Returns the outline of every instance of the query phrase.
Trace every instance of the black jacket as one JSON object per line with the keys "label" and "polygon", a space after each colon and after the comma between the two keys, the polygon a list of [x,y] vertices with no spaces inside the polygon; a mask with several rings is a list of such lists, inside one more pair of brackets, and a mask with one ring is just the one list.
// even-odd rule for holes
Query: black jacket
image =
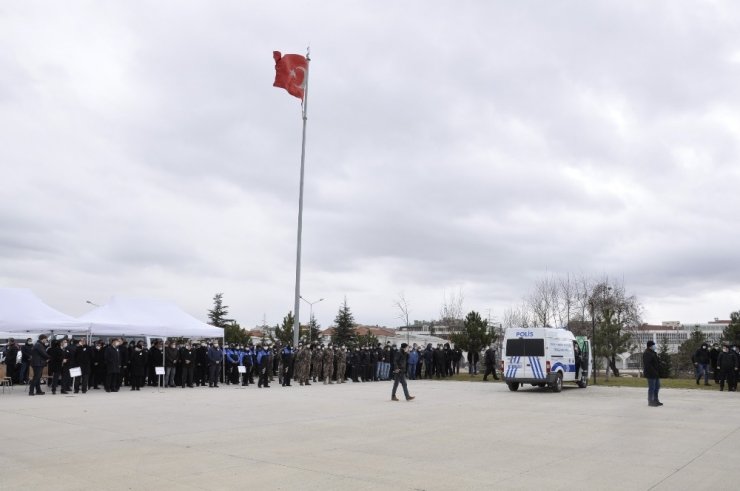
{"label": "black jacket", "polygon": [[692,362],[700,364],[710,364],[710,354],[708,349],[704,349],[701,347],[697,349],[692,358]]}
{"label": "black jacket", "polygon": [[33,344],[25,344],[21,347],[22,357],[22,362],[26,363],[30,363],[32,358],[33,348]]}
{"label": "black jacket", "polygon": [[76,349],[75,354],[75,360],[76,366],[79,366],[83,372],[89,371],[92,363],[92,354],[93,348],[87,345],[83,346],[79,345]]}
{"label": "black jacket", "polygon": [[12,366],[16,365],[17,360],[17,356],[19,349],[17,344],[7,345],[5,352],[5,358],[4,363],[7,365]]}
{"label": "black jacket", "polygon": [[643,358],[644,374],[645,378],[651,379],[655,379],[659,378],[659,360],[658,355],[653,349],[647,348],[643,354]]}
{"label": "black jacket", "polygon": [[41,342],[39,341],[34,344],[32,355],[32,366],[37,367],[44,367],[51,356],[47,353],[46,346]]}
{"label": "black jacket", "polygon": [[131,357],[130,364],[131,375],[140,377],[146,375],[146,370],[148,359],[148,351],[145,349],[140,350],[134,349]]}
{"label": "black jacket", "polygon": [[400,370],[402,374],[406,370],[408,354],[402,350],[398,350],[394,356],[393,365],[393,371]]}
{"label": "black jacket", "polygon": [[179,354],[177,348],[173,348],[168,346],[169,347],[165,347],[165,367],[175,367],[176,364],[179,358]]}
{"label": "black jacket", "polygon": [[738,370],[738,360],[736,355],[732,351],[724,352],[724,351],[719,354],[717,362],[717,367],[721,370]]}
{"label": "black jacket", "polygon": [[185,368],[190,368],[195,366],[195,350],[191,348],[182,347],[179,352],[179,358],[181,365]]}
{"label": "black jacket", "polygon": [[494,349],[490,347],[486,350],[485,355],[485,365],[493,367],[495,365],[496,359],[495,349]]}
{"label": "black jacket", "polygon": [[120,355],[118,349],[111,345],[108,345],[105,349],[105,358],[106,372],[109,374],[117,374],[121,372],[121,366]]}
{"label": "black jacket", "polygon": [[49,372],[57,372],[61,370],[62,366],[62,362],[64,355],[63,349],[59,345],[55,343],[55,345],[49,348],[47,352],[49,356]]}

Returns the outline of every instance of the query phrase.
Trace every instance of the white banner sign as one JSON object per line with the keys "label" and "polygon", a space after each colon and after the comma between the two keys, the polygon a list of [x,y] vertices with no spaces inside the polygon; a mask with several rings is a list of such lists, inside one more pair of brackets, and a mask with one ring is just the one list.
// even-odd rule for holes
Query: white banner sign
{"label": "white banner sign", "polygon": [[165,375],[165,368],[160,366],[156,366],[158,367],[155,367],[155,374],[158,375]]}
{"label": "white banner sign", "polygon": [[72,367],[74,368],[70,368],[69,371],[71,377],[77,377],[81,376],[81,368],[79,367]]}

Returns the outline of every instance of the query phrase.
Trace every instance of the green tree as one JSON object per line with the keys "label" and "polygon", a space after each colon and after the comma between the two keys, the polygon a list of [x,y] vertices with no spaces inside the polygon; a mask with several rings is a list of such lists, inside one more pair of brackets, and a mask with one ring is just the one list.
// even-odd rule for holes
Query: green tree
{"label": "green tree", "polygon": [[332,342],[337,345],[352,345],[356,337],[355,325],[354,318],[347,303],[346,296],[343,303],[340,307],[337,315],[335,319],[335,324],[334,333],[332,337]]}
{"label": "green tree", "polygon": [[228,322],[224,328],[225,343],[231,343],[245,345],[249,344],[251,338],[248,332],[243,328],[235,321],[231,320],[233,321]]}
{"label": "green tree", "polygon": [[308,324],[301,325],[300,330],[300,338],[306,342],[310,343],[318,340],[320,336],[320,324],[316,321],[315,317],[312,316]]}
{"label": "green tree", "polygon": [[377,346],[378,342],[379,342],[376,336],[372,334],[369,330],[368,333],[363,335],[357,335],[355,341],[356,347],[362,347],[364,346],[373,347]]}
{"label": "green tree", "polygon": [[481,319],[480,314],[474,311],[470,311],[464,319],[462,331],[451,334],[450,340],[458,347],[465,351],[480,351],[482,347],[490,345],[495,339],[495,335],[488,330],[487,320]]}
{"label": "green tree", "polygon": [[670,378],[672,374],[672,356],[669,352],[668,341],[666,334],[661,337],[658,353],[659,362],[659,378]]}
{"label": "green tree", "polygon": [[293,344],[293,334],[294,316],[291,310],[283,319],[282,326],[276,325],[274,333],[270,335],[272,342],[279,341],[281,345]]}
{"label": "green tree", "polygon": [[673,359],[675,370],[682,374],[693,373],[695,370],[693,363],[693,355],[700,346],[707,341],[707,335],[697,328],[699,326],[695,326],[690,335],[689,338],[680,345],[676,354]]}
{"label": "green tree", "polygon": [[731,320],[729,325],[724,329],[722,337],[722,341],[729,344],[740,345],[740,310],[730,313]]}
{"label": "green tree", "polygon": [[228,314],[228,306],[223,305],[223,293],[218,293],[214,295],[213,300],[214,305],[213,309],[208,310],[208,315],[211,325],[222,328],[226,327],[227,324],[234,321],[231,319],[227,318]]}
{"label": "green tree", "polygon": [[616,320],[615,313],[609,308],[604,308],[601,313],[602,317],[597,327],[596,336],[597,353],[601,356],[607,359],[609,367],[615,376],[619,376],[619,370],[616,365],[616,361],[617,355],[634,350],[631,333],[625,330],[622,324]]}

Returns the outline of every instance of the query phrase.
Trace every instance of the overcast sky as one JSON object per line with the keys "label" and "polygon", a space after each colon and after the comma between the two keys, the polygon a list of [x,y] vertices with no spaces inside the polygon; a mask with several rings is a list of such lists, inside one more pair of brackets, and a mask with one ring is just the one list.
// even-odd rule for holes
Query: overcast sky
{"label": "overcast sky", "polygon": [[[0,287],[29,287],[53,307],[76,316],[117,294],[167,298],[203,320],[216,292],[222,292],[232,314],[244,327],[278,323],[293,306],[301,135],[300,100],[273,86],[273,50],[302,54],[311,46],[304,218],[302,292],[308,300],[327,299],[313,307],[319,323],[328,328],[345,296],[358,323],[399,326],[393,299],[404,291],[414,320],[438,318],[445,293],[464,291],[464,308],[500,319],[546,275],[584,274],[617,278],[644,303],[646,321],[707,321],[740,309],[740,11],[738,2],[611,2],[357,1],[311,2],[16,2],[0,4]],[[308,320],[308,305],[302,304],[301,320]]]}

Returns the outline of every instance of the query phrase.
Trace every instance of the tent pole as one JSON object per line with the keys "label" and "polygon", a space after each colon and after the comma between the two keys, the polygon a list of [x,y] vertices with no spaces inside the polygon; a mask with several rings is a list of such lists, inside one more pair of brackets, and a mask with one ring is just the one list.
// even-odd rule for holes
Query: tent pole
{"label": "tent pole", "polygon": [[[165,362],[165,358],[166,342],[167,338],[163,336],[162,357],[162,367],[165,374],[166,374]],[[165,386],[166,380],[165,381],[165,376],[163,373],[162,378],[162,389],[166,388]]]}
{"label": "tent pole", "polygon": [[[226,381],[225,364],[225,356],[226,355],[222,356],[222,364],[223,382],[224,384],[228,381]],[[224,331],[224,336],[222,336],[222,353],[226,354],[225,353],[225,333]]]}

